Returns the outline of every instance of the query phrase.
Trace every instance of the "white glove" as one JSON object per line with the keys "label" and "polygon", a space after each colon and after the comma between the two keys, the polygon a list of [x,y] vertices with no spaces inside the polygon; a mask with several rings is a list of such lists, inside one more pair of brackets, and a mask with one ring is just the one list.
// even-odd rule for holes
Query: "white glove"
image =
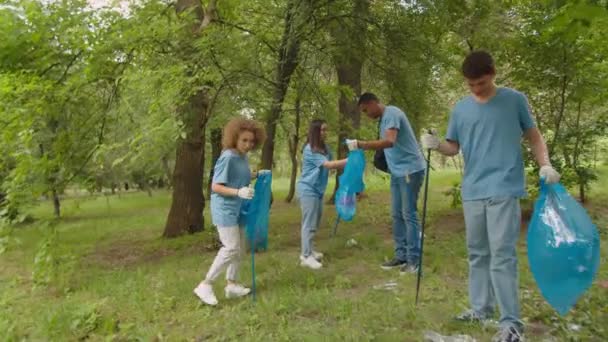
{"label": "white glove", "polygon": [[422,134],[421,139],[420,138],[422,147],[426,150],[427,149],[436,150],[438,149],[440,144],[440,140],[437,135],[435,130],[431,130],[429,134],[429,132]]}
{"label": "white glove", "polygon": [[560,175],[551,165],[545,165],[540,168],[539,174],[540,178],[545,180],[545,183],[550,184],[556,183],[559,182],[561,176]]}
{"label": "white glove", "polygon": [[270,174],[271,172],[271,170],[265,169],[261,169],[263,170],[258,170],[257,173],[258,176],[266,174]]}
{"label": "white glove", "polygon": [[252,199],[254,196],[254,189],[251,187],[243,187],[237,190],[237,196],[243,199]]}
{"label": "white glove", "polygon": [[350,151],[352,151],[358,149],[358,141],[355,139],[346,139],[346,143],[349,150]]}

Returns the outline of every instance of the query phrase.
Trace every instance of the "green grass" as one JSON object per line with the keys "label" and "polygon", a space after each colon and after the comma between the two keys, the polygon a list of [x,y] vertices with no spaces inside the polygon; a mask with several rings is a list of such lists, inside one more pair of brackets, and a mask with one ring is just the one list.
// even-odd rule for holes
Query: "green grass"
{"label": "green grass", "polygon": [[[156,191],[152,197],[138,193],[107,197],[68,199],[63,202],[64,219],[51,222],[52,208],[46,201],[31,211],[40,221],[14,229],[8,251],[0,256],[0,340],[174,340],[320,341],[349,340],[421,341],[425,330],[434,330],[444,334],[469,334],[482,341],[489,340],[495,329],[452,323],[449,318],[467,307],[467,265],[461,209],[450,209],[450,199],[443,194],[459,176],[457,172],[432,173],[421,300],[417,308],[414,304],[415,277],[380,270],[379,263],[393,255],[390,231],[388,180],[377,176],[367,178],[369,197],[360,202],[354,222],[340,224],[336,238],[330,236],[335,216],[334,207],[327,206],[317,241],[318,249],[326,254],[324,268],[316,272],[299,267],[299,209],[296,203],[283,203],[288,181],[282,178],[274,182],[275,202],[272,208],[269,251],[256,255],[258,296],[255,304],[249,299],[221,300],[218,308],[203,307],[192,293],[193,287],[200,281],[213,259],[217,245],[215,233],[207,220],[205,233],[168,240],[160,239],[170,201],[170,193]],[[608,291],[594,284],[568,316],[561,318],[541,299],[529,270],[525,253],[525,236],[523,232],[519,250],[520,254],[522,313],[529,326],[527,332],[528,340],[542,340],[552,335],[557,340],[608,340]],[[606,243],[608,214],[604,204],[608,198],[607,170],[603,169],[602,182],[594,185],[589,208],[602,235],[602,265],[598,279],[608,279]],[[372,287],[390,281],[398,282],[396,291],[377,290]],[[248,257],[242,264],[242,281],[250,281],[250,261]],[[353,238],[359,243],[356,247],[346,247],[346,241]],[[223,292],[223,280],[216,285],[217,295]],[[45,241],[50,241],[45,253],[38,252]],[[48,275],[49,284],[41,284],[42,275]],[[572,323],[581,326],[579,331],[572,331]]]}

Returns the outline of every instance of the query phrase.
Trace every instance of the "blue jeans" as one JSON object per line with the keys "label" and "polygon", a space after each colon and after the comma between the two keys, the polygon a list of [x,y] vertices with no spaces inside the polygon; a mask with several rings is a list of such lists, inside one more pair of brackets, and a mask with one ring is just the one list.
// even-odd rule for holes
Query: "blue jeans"
{"label": "blue jeans", "polygon": [[322,214],[323,205],[322,202],[322,198],[310,196],[302,196],[300,199],[300,204],[302,213],[301,236],[301,240],[302,256],[307,257],[311,255],[313,250],[313,238],[319,225]]}
{"label": "blue jeans", "polygon": [[390,184],[392,203],[392,213],[393,223],[392,228],[395,245],[395,258],[413,264],[417,264],[419,259],[420,249],[420,241],[419,224],[417,216],[417,201],[426,171],[422,170],[403,177],[397,177],[391,176],[391,180]]}
{"label": "blue jeans", "polygon": [[518,285],[518,275],[516,247],[520,232],[521,215],[519,199],[514,197],[500,197],[481,200],[463,201],[469,264],[469,298],[472,309],[483,316],[491,316],[497,303],[501,313],[500,320],[501,327],[513,327],[521,331],[522,325],[519,314]]}

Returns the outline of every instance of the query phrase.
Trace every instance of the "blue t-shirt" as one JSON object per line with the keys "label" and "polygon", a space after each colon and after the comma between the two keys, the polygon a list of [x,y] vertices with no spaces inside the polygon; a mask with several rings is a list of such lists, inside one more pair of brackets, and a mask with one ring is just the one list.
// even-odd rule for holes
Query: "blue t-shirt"
{"label": "blue t-shirt", "polygon": [[[228,187],[238,189],[250,185],[251,175],[247,157],[231,149],[227,149],[222,152],[215,165],[214,170],[214,175],[212,181],[214,183],[222,184]],[[241,206],[243,199],[237,196],[225,196],[212,192],[210,208],[211,210],[212,223],[219,227],[227,227],[239,225],[239,217]]]}
{"label": "blue t-shirt", "polygon": [[486,103],[479,103],[471,96],[462,99],[455,106],[450,117],[446,139],[459,143],[464,159],[465,165],[462,186],[462,200],[475,200],[506,196],[521,197],[526,197],[521,141],[523,132],[535,126],[529,108],[528,102],[525,95],[513,89],[501,87],[497,89],[496,95]]}
{"label": "blue t-shirt", "polygon": [[397,177],[403,177],[422,170],[426,169],[426,163],[417,142],[411,125],[404,112],[394,106],[386,106],[384,111],[380,119],[380,130],[382,139],[386,139],[386,131],[389,129],[398,129],[397,137],[393,146],[384,150],[389,170],[392,176]]}
{"label": "blue t-shirt", "polygon": [[303,150],[302,167],[302,171],[297,188],[299,197],[305,196],[323,198],[328,182],[329,170],[323,166],[323,163],[332,159],[332,156],[328,149],[327,155],[312,150],[308,143]]}

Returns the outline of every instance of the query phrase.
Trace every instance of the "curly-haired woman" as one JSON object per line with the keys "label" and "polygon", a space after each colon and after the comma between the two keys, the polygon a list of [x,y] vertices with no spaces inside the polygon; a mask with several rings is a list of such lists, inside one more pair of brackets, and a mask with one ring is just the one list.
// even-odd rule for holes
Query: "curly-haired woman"
{"label": "curly-haired woman", "polygon": [[257,149],[264,141],[266,137],[264,129],[255,121],[243,118],[234,118],[224,128],[222,141],[223,151],[215,165],[211,188],[212,192],[210,205],[213,224],[217,226],[220,240],[223,245],[219,251],[206,275],[205,279],[194,289],[194,293],[207,305],[217,305],[218,301],[213,291],[212,284],[225,269],[227,283],[225,290],[226,298],[244,297],[250,293],[250,289],[237,283],[237,275],[240,260],[244,250],[245,240],[244,228],[239,225],[243,222],[239,216],[242,202],[253,198],[253,188],[249,187],[251,176],[247,154],[251,150]]}

